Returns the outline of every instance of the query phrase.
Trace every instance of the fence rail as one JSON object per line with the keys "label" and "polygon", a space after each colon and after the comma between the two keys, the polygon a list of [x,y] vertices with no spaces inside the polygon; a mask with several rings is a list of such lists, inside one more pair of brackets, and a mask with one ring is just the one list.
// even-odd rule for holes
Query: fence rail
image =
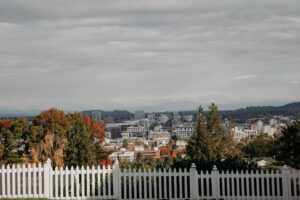
{"label": "fence rail", "polygon": [[281,171],[261,172],[263,171],[220,171],[215,167],[210,171],[202,171],[198,172],[194,163],[189,170],[187,169],[182,170],[170,169],[157,170],[135,169],[125,170],[121,171],[117,162],[111,167],[104,167],[68,168],[52,168],[50,159],[48,159],[44,165],[9,165],[0,167],[0,198],[26,198],[30,197],[56,199],[229,199],[255,199],[300,200],[300,170],[289,170],[285,165]]}

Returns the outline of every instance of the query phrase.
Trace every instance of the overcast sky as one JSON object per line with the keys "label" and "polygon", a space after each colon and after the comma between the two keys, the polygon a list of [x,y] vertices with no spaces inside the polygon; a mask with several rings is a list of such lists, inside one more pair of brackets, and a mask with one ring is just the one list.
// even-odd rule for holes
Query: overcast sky
{"label": "overcast sky", "polygon": [[279,104],[300,100],[300,0],[253,0],[249,1],[221,0],[158,0],[83,1],[69,0],[34,1],[30,0],[0,0],[0,109],[46,109],[50,107],[57,107],[69,110],[78,110],[98,108],[108,110],[120,108],[127,109],[174,109],[174,104],[189,109],[198,104],[205,104],[213,101],[222,106],[237,107],[246,105]]}

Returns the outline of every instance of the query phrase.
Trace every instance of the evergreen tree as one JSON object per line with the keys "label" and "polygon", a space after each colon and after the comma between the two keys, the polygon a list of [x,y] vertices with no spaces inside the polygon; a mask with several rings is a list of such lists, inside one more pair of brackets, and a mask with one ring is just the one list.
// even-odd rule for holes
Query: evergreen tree
{"label": "evergreen tree", "polygon": [[186,148],[186,152],[189,158],[193,160],[202,160],[212,162],[214,162],[223,158],[226,158],[239,155],[233,138],[233,137],[230,133],[226,133],[222,123],[221,117],[218,110],[216,105],[213,102],[209,107],[208,117],[207,118],[204,116],[202,107],[200,105],[197,115],[197,119],[195,128],[194,133],[189,140]]}
{"label": "evergreen tree", "polygon": [[209,159],[209,147],[210,149],[209,138],[207,132],[207,123],[206,118],[203,113],[203,108],[200,106],[198,110],[197,117],[197,119],[193,135],[191,137],[188,141],[187,147],[186,148],[186,152],[188,157],[193,160],[205,159],[205,160]]}
{"label": "evergreen tree", "polygon": [[216,104],[212,103],[209,107],[208,119],[207,126],[207,130],[211,140],[211,146],[210,150],[211,150],[210,156],[211,155],[210,160],[224,159],[239,156],[240,154],[240,150],[236,148],[236,142],[234,141],[233,134],[231,131],[233,124],[232,120],[231,122],[230,120],[230,125],[228,130],[225,130],[221,117]]}
{"label": "evergreen tree", "polygon": [[278,151],[278,158],[280,162],[287,164],[293,167],[300,168],[300,120],[296,121],[291,125],[282,131],[283,135],[284,136],[279,139],[278,146],[279,146]]}
{"label": "evergreen tree", "polygon": [[93,142],[93,138],[91,132],[89,132],[87,126],[84,121],[82,115],[79,113],[69,114],[69,121],[71,125],[72,128],[67,132],[67,136],[68,144],[65,153],[65,165],[68,166],[74,166],[76,165],[83,166],[96,164],[96,158],[94,146],[92,142]]}
{"label": "evergreen tree", "polygon": [[22,144],[22,136],[24,131],[26,131],[22,129],[23,125],[25,130],[28,121],[22,119],[13,121],[9,120],[0,120],[0,153],[0,157],[3,163],[9,164],[16,163],[20,162],[20,161],[22,154],[21,148]]}

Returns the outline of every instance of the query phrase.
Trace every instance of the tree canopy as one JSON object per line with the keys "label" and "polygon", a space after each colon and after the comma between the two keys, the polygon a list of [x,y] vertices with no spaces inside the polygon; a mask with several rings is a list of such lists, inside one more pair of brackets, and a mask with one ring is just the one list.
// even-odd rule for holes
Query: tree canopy
{"label": "tree canopy", "polygon": [[100,161],[97,153],[102,150],[102,142],[105,136],[105,132],[102,124],[93,120],[86,116],[85,117],[80,113],[71,113],[65,114],[63,111],[53,108],[46,111],[43,111],[30,122],[26,118],[16,119],[8,119],[0,120],[0,162],[8,164],[23,162],[43,162],[49,157],[50,157],[54,166],[86,165],[95,164]]}
{"label": "tree canopy", "polygon": [[226,132],[223,126],[220,114],[216,105],[216,104],[212,103],[209,107],[209,110],[207,118],[203,113],[203,108],[200,106],[198,110],[196,123],[193,135],[191,137],[188,142],[188,144],[186,149],[187,155],[190,159],[195,160],[201,160],[214,161],[218,160],[232,156],[235,156],[238,151],[235,147],[231,133]]}

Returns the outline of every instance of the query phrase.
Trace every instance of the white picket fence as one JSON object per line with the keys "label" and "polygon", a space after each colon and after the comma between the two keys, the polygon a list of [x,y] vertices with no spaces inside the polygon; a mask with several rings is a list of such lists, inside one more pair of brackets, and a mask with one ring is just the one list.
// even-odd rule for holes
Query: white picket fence
{"label": "white picket fence", "polygon": [[218,171],[216,167],[209,171],[203,171],[197,172],[195,164],[188,170],[177,170],[173,169],[155,170],[138,170],[134,169],[121,171],[117,161],[112,168],[108,167],[74,168],[66,169],[52,169],[51,162],[49,158],[44,165],[33,165],[27,166],[13,165],[0,168],[0,198],[17,198],[40,197],[52,199],[229,199],[248,199],[255,199],[300,200],[300,170],[290,170],[285,166],[282,171],[262,172],[252,171],[248,172]]}

